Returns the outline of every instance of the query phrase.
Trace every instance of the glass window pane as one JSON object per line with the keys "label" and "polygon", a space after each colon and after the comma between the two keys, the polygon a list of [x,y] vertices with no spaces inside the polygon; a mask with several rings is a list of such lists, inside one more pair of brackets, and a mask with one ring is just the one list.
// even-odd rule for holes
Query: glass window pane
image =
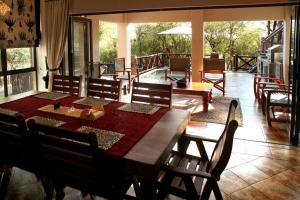
{"label": "glass window pane", "polygon": [[11,49],[7,49],[7,70],[13,70],[20,69],[29,68],[33,67],[33,55],[32,48],[9,48]]}
{"label": "glass window pane", "polygon": [[0,99],[4,98],[4,86],[3,77],[0,77]]}
{"label": "glass window pane", "polygon": [[28,73],[22,73],[8,76],[8,95],[20,94],[21,93],[33,90],[36,90],[36,72],[30,72]]}

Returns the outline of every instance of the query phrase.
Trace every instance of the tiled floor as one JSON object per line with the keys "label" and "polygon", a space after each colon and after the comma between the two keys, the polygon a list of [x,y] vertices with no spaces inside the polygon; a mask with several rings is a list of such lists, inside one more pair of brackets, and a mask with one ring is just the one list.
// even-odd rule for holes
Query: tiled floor
{"label": "tiled floor", "polygon": [[[232,155],[229,163],[222,175],[219,183],[224,199],[236,200],[237,199],[272,199],[277,200],[300,199],[300,148],[288,145],[289,139],[287,129],[287,125],[283,123],[274,123],[273,129],[268,127],[265,117],[260,113],[260,108],[254,97],[252,84],[253,78],[251,74],[245,73],[227,73],[227,79],[226,96],[231,97],[238,97],[240,100],[244,121],[243,127],[239,127],[235,136]],[[34,176],[24,175],[19,175],[26,173],[21,173],[15,170],[14,177],[20,181],[18,183],[13,179],[10,183],[7,200],[28,199],[42,199],[41,188]],[[187,130],[189,133],[205,135],[211,137],[217,137],[222,131],[224,125],[201,122],[191,122]],[[68,188],[66,199],[70,200],[81,199],[80,192]],[[208,142],[205,146],[211,151],[214,146]],[[193,154],[193,145],[190,150]],[[210,199],[215,199],[212,195]]]}

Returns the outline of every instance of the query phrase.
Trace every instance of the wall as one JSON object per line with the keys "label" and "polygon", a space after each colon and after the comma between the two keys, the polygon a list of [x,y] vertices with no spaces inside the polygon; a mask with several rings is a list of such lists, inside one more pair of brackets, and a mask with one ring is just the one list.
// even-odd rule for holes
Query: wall
{"label": "wall", "polygon": [[202,1],[196,0],[157,0],[153,1],[143,0],[117,0],[111,1],[113,0],[73,0],[71,3],[71,13],[76,14],[98,13],[102,13],[131,11],[135,11],[149,9],[154,9],[158,10],[165,9],[172,9],[176,8],[181,9],[187,8],[212,7],[236,6],[257,5],[273,5],[287,3],[292,3],[288,0],[238,0],[240,1],[232,0],[200,0]]}

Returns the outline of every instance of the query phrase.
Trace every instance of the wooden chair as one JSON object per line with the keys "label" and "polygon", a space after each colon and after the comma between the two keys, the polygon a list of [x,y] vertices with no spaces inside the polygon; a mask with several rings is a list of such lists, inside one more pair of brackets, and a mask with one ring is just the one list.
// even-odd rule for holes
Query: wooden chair
{"label": "wooden chair", "polygon": [[219,90],[223,93],[223,97],[225,94],[225,81],[226,83],[225,77],[226,79],[225,72],[225,59],[213,58],[204,58],[203,61],[203,71],[201,71],[201,75],[202,79],[203,82],[212,83],[215,88]]}
{"label": "wooden chair", "polygon": [[[269,127],[272,127],[271,121],[284,122],[288,121],[288,117],[287,117],[290,111],[291,103],[290,101],[289,103],[289,98],[291,98],[291,88],[288,87],[290,86],[284,86],[286,87],[281,87],[281,89],[266,89],[265,92],[266,98],[265,107],[265,111],[268,124]],[[279,107],[282,114],[287,113],[284,115],[286,115],[284,119],[280,118],[276,118],[275,113],[275,112]],[[271,118],[271,114],[272,112],[272,116]]]}
{"label": "wooden chair", "polygon": [[[172,72],[182,72],[184,73],[184,77],[185,79],[190,81],[190,71],[191,61],[189,57],[171,57],[169,61],[170,63],[170,68],[165,70],[165,80],[169,79],[168,78],[172,80],[176,80],[177,79],[172,77]],[[170,73],[170,75],[167,74]]]}
{"label": "wooden chair", "polygon": [[[209,199],[210,193],[214,192],[216,199],[223,199],[217,183],[220,179],[221,174],[225,168],[230,158],[235,130],[237,129],[238,124],[236,120],[234,120],[234,115],[238,102],[234,100],[230,103],[229,111],[225,127],[223,132],[219,139],[215,140],[201,137],[187,134],[183,135],[179,141],[179,151],[172,151],[168,159],[162,168],[162,172],[158,182],[158,186],[159,190],[158,195],[158,199],[163,199],[169,193],[170,193],[185,199]],[[201,157],[186,154],[186,151],[191,141],[195,141],[197,145]],[[203,143],[202,141],[215,142],[216,144],[210,159],[209,159]],[[204,187],[201,194],[202,185]],[[205,178],[207,182],[203,182]]]}
{"label": "wooden chair", "polygon": [[120,96],[121,82],[116,80],[110,80],[100,79],[90,78],[88,79],[87,92],[87,96],[92,97],[97,97],[111,99],[118,101],[120,100]]}
{"label": "wooden chair", "polygon": [[139,69],[137,66],[137,65],[132,64],[130,68],[126,68],[125,62],[125,58],[115,58],[114,63],[114,69],[112,73],[104,74],[100,77],[111,77],[115,80],[119,80],[122,82],[128,82],[124,85],[123,89],[123,93],[126,94],[130,92],[132,83],[134,81],[139,81]]}
{"label": "wooden chair", "polygon": [[129,175],[126,175],[126,167],[124,167],[120,158],[109,155],[109,156],[102,150],[98,148],[98,141],[95,133],[84,134],[79,132],[67,130],[62,128],[52,127],[36,123],[33,119],[28,121],[28,126],[30,130],[30,141],[32,141],[32,151],[38,164],[37,164],[44,181],[44,187],[47,195],[46,199],[52,199],[54,187],[56,191],[56,200],[64,199],[64,187],[69,186],[88,193],[111,199],[123,199],[132,181]]}
{"label": "wooden chair", "polygon": [[133,82],[133,87],[132,91],[131,102],[141,103],[139,102],[145,103],[159,105],[164,106],[171,107],[172,101],[172,84],[163,84],[149,83],[137,82]]}
{"label": "wooden chair", "polygon": [[31,163],[27,156],[26,152],[25,143],[25,135],[27,132],[27,126],[24,118],[22,114],[18,113],[14,114],[8,114],[0,113],[0,199],[4,200],[6,193],[11,174],[12,167],[15,166],[28,170]]}
{"label": "wooden chair", "polygon": [[55,75],[53,76],[52,87],[52,91],[55,92],[59,92],[68,94],[72,95],[76,95],[80,96],[81,95],[82,81],[82,76],[69,76],[59,75]]}

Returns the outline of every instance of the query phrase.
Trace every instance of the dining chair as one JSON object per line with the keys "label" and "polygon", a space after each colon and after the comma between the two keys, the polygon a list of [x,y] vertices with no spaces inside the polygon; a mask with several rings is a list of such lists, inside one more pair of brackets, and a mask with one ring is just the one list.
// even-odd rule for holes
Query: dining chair
{"label": "dining chair", "polygon": [[76,95],[80,96],[81,95],[82,83],[82,76],[71,76],[59,75],[55,75],[53,76],[52,85],[52,91],[55,92],[59,92],[68,94],[72,95]]}
{"label": "dining chair", "polygon": [[152,83],[138,82],[133,82],[132,94],[131,98],[131,102],[138,103],[144,103],[158,105],[162,106],[171,107],[172,101],[172,85],[171,83],[165,84]]}
{"label": "dining chair", "polygon": [[204,58],[203,61],[203,71],[200,71],[202,80],[202,82],[212,83],[214,87],[222,92],[223,96],[225,95],[225,84],[226,80],[225,71],[225,59],[213,58]]}
{"label": "dining chair", "polygon": [[[236,100],[232,100],[230,104],[227,120],[222,134],[218,140],[211,139],[188,134],[183,134],[178,143],[179,151],[172,151],[162,168],[162,172],[157,184],[158,186],[158,193],[157,195],[158,199],[164,199],[169,193],[185,199],[208,199],[212,191],[217,199],[223,199],[217,182],[220,180],[220,177],[230,158],[232,150],[234,134],[237,128],[238,124],[235,118],[235,111],[238,104]],[[186,151],[191,141],[197,142],[196,143],[201,157],[187,154]],[[209,160],[209,158],[203,142],[211,142],[215,143],[215,147]]]}
{"label": "dining chair", "polygon": [[28,126],[30,130],[30,141],[32,141],[32,151],[36,159],[37,165],[43,178],[43,183],[46,193],[46,199],[52,200],[54,189],[56,193],[56,200],[60,200],[64,198],[64,188],[68,186],[90,194],[99,196],[110,199],[123,199],[132,182],[131,175],[127,175],[126,169],[123,165],[122,160],[118,157],[106,154],[106,152],[98,147],[98,140],[95,132],[86,134],[79,132],[56,127],[40,124],[32,120],[28,120]]}
{"label": "dining chair", "polygon": [[96,97],[101,98],[112,99],[118,101],[120,100],[120,96],[121,82],[116,80],[110,80],[94,78],[90,78],[88,79],[87,90],[87,96],[90,97]]}
{"label": "dining chair", "polygon": [[26,156],[25,140],[24,138],[27,131],[27,126],[23,115],[19,113],[4,114],[2,110],[0,113],[0,200],[4,200],[11,175],[12,171],[12,167],[15,166],[20,167],[27,170],[30,163]]}
{"label": "dining chair", "polygon": [[174,78],[172,75],[173,72],[183,72],[184,74],[184,79],[190,81],[191,77],[190,71],[191,61],[189,57],[171,57],[169,60],[169,69],[166,69],[165,72],[165,80],[169,79],[168,78],[172,80],[176,80],[178,78]]}

